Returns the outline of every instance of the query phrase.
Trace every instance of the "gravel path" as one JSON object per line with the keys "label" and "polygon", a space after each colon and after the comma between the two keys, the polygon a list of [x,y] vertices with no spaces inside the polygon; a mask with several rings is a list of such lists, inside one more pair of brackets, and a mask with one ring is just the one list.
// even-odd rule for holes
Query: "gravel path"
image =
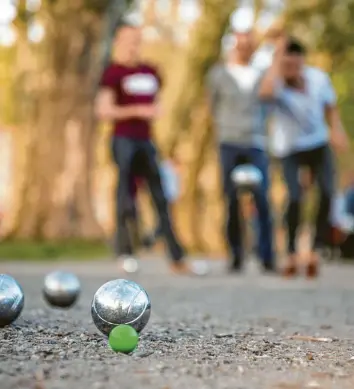
{"label": "gravel path", "polygon": [[[152,301],[152,314],[150,322],[142,334],[137,352],[130,356],[115,354],[107,347],[106,341],[94,328],[90,315],[90,303],[93,295],[100,285],[113,278],[118,278],[114,263],[102,262],[91,263],[31,264],[0,264],[0,271],[15,276],[22,285],[26,296],[25,308],[20,319],[13,326],[0,330],[0,389],[131,389],[135,388],[158,389],[224,389],[293,389],[308,388],[354,389],[354,267],[332,265],[325,268],[322,276],[316,283],[303,280],[286,281],[273,277],[260,275],[253,264],[243,276],[226,276],[220,263],[215,263],[212,274],[204,278],[171,277],[166,271],[164,261],[144,261],[142,271],[134,279],[147,289]],[[81,278],[83,285],[82,297],[76,307],[67,311],[55,310],[46,306],[41,297],[41,285],[45,274],[50,270],[59,268],[73,271]]]}

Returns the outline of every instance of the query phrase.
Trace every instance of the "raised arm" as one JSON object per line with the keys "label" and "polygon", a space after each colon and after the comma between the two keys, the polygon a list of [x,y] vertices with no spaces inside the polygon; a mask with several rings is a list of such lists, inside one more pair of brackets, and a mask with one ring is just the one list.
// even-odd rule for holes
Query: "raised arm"
{"label": "raised arm", "polygon": [[258,91],[258,95],[260,99],[265,101],[274,99],[278,96],[279,90],[281,87],[283,82],[281,72],[281,63],[284,53],[286,45],[286,39],[282,38],[278,43],[276,50],[274,54],[272,65],[270,67],[265,73],[260,83]]}

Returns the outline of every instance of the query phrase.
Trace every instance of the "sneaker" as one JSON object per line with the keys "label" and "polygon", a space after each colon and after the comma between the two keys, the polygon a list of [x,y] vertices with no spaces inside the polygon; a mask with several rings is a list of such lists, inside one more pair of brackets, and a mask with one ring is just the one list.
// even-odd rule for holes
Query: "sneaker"
{"label": "sneaker", "polygon": [[228,269],[229,273],[240,273],[243,269],[243,260],[237,257],[234,257],[229,265]]}
{"label": "sneaker", "polygon": [[318,277],[319,275],[319,254],[316,252],[312,252],[310,255],[310,259],[307,265],[306,266],[306,277],[310,279],[313,279]]}
{"label": "sneaker", "polygon": [[155,237],[151,235],[147,235],[142,238],[142,245],[146,248],[148,249],[153,247],[156,242]]}
{"label": "sneaker", "polygon": [[186,262],[181,260],[182,261],[175,261],[171,263],[170,268],[171,272],[174,274],[183,275],[187,275],[192,273],[191,269],[190,268]]}
{"label": "sneaker", "polygon": [[283,277],[288,278],[293,278],[297,276],[298,274],[297,260],[297,256],[294,254],[290,255],[289,256],[287,262],[287,263],[281,272]]}
{"label": "sneaker", "polygon": [[277,273],[277,269],[275,265],[272,263],[264,263],[266,264],[262,264],[262,268],[263,272],[268,274]]}

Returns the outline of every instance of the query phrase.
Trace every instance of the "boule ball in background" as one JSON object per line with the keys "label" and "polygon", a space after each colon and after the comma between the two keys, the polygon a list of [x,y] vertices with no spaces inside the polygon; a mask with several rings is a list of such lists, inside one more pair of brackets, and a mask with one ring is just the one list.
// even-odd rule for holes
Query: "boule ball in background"
{"label": "boule ball in background", "polygon": [[79,280],[76,275],[68,272],[61,271],[57,271],[49,274],[45,277],[43,290],[43,294],[45,299],[50,305],[54,307],[67,308],[71,307],[77,300],[80,294],[81,285]]}
{"label": "boule ball in background", "polygon": [[21,313],[24,306],[24,294],[22,289],[18,282],[12,277],[8,275],[4,274],[0,274],[0,327],[3,327],[12,323],[18,318]]}
{"label": "boule ball in background", "polygon": [[263,176],[261,171],[255,166],[251,164],[243,164],[245,165],[240,165],[233,169],[231,173],[231,179],[237,190],[244,191],[254,191],[261,187],[263,180]]}
{"label": "boule ball in background", "polygon": [[128,257],[124,259],[123,264],[123,270],[127,273],[135,273],[139,271],[139,264],[137,260],[135,258],[131,257]]}
{"label": "boule ball in background", "polygon": [[112,329],[121,324],[127,324],[134,328],[137,332],[141,332],[149,321],[151,310],[151,304],[150,299],[147,293],[141,286],[134,282],[122,279],[118,279],[107,282],[98,289],[93,298],[91,306],[91,313],[93,321],[98,330],[108,337]]}

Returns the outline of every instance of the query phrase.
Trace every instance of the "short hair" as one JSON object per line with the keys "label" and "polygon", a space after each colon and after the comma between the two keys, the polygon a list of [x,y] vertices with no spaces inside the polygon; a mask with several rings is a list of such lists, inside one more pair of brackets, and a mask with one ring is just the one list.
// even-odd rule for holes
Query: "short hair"
{"label": "short hair", "polygon": [[138,27],[132,23],[128,22],[124,20],[119,20],[114,27],[114,33],[117,34],[121,31],[125,29],[135,29]]}
{"label": "short hair", "polygon": [[286,48],[286,53],[292,55],[290,54],[297,55],[306,55],[306,49],[302,43],[298,40],[292,37],[288,39],[288,42]]}

